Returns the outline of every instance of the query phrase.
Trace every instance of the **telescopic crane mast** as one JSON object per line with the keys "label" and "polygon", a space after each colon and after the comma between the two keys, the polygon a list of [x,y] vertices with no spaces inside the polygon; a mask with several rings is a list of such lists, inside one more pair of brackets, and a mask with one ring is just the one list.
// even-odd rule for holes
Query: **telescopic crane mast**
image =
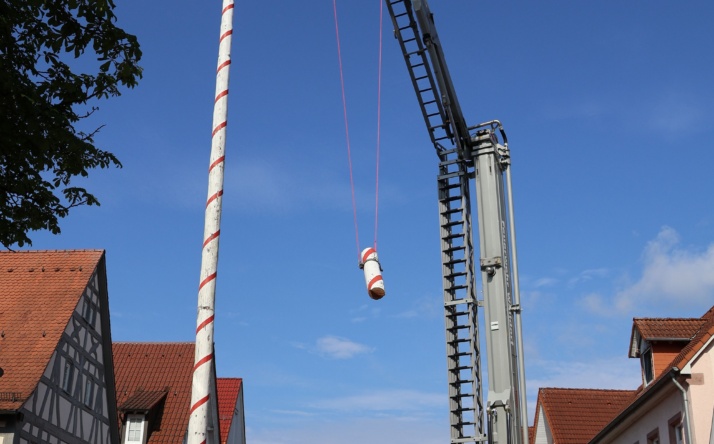
{"label": "telescopic crane mast", "polygon": [[[464,118],[449,73],[430,9],[426,0],[385,0],[394,26],[430,137],[439,159],[438,186],[450,417],[451,443],[487,442],[494,444],[528,444],[525,382],[510,171],[510,154],[505,133],[500,122],[495,120],[469,127]],[[477,298],[474,274],[470,187],[471,178],[475,183],[483,300]],[[484,309],[486,356],[488,371],[488,390],[485,409],[483,403],[478,307]]]}

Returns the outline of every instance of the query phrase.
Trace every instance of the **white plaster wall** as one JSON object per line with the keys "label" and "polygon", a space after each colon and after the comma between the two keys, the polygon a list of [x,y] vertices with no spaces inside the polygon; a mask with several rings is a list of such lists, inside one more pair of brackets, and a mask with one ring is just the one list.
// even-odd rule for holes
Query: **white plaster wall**
{"label": "white plaster wall", "polygon": [[645,414],[632,424],[621,434],[609,440],[603,440],[602,443],[627,444],[633,444],[637,442],[641,444],[647,444],[647,436],[655,429],[659,430],[660,443],[669,443],[669,423],[670,419],[682,412],[683,405],[681,392],[677,390],[670,392],[668,396],[656,402],[652,402],[642,407],[639,413]]}
{"label": "white plaster wall", "polygon": [[538,424],[536,424],[535,444],[552,444],[553,440],[551,431],[547,423],[542,407],[540,407],[538,414]]}
{"label": "white plaster wall", "polygon": [[687,389],[691,404],[690,410],[692,421],[692,427],[693,441],[698,444],[705,443],[709,443],[714,412],[714,353],[712,352],[714,348],[714,342],[710,342],[691,365],[692,375],[688,380],[688,384],[684,386]]}
{"label": "white plaster wall", "polygon": [[243,388],[241,387],[234,412],[230,430],[226,444],[246,444],[245,431],[244,409]]}

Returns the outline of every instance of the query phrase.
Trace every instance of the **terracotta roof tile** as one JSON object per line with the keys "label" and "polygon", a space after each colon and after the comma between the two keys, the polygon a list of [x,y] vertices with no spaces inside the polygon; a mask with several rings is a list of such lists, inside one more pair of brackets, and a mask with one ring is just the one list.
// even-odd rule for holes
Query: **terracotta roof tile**
{"label": "terracotta roof tile", "polygon": [[168,393],[168,389],[163,390],[142,390],[135,392],[135,395],[131,396],[118,407],[120,410],[125,412],[130,411],[148,411],[165,398]]}
{"label": "terracotta roof tile", "polygon": [[0,410],[14,410],[20,407],[33,391],[37,384],[90,279],[104,253],[100,250],[68,250],[64,251],[22,251],[16,252],[0,251],[0,367],[4,370],[0,381]]}
{"label": "terracotta roof tile", "polygon": [[687,345],[673,361],[670,367],[676,367],[680,369],[686,365],[714,334],[714,305],[701,317],[702,325]]}
{"label": "terracotta roof tile", "polygon": [[658,386],[658,383],[661,379],[670,374],[670,371],[675,367],[681,370],[701,349],[714,334],[714,306],[713,306],[699,319],[695,318],[691,319],[699,322],[699,328],[694,333],[690,341],[665,369],[651,382],[645,387],[640,386],[636,392],[636,396],[619,411],[607,424],[610,428],[610,423],[625,413],[627,408],[637,400],[647,395],[653,387]]}
{"label": "terracotta roof tile", "polygon": [[702,326],[705,321],[701,319],[691,318],[634,318],[633,323],[634,327],[638,329],[642,338],[649,341],[660,339],[671,339],[690,340]]}
{"label": "terracotta roof tile", "polygon": [[174,444],[183,442],[188,426],[194,354],[194,343],[128,343],[116,342],[112,344],[117,397],[117,405],[122,406],[140,391],[168,392],[160,417],[154,424],[150,424],[150,433],[147,444]]}
{"label": "terracotta roof tile", "polygon": [[539,391],[537,404],[543,408],[544,415],[553,435],[554,442],[558,444],[579,444],[588,442],[626,406],[631,402],[637,392],[633,390],[570,389],[566,388],[541,388]]}
{"label": "terracotta roof tile", "polygon": [[217,378],[217,394],[221,440],[222,444],[226,443],[227,441],[235,409],[242,383],[242,379],[238,378]]}

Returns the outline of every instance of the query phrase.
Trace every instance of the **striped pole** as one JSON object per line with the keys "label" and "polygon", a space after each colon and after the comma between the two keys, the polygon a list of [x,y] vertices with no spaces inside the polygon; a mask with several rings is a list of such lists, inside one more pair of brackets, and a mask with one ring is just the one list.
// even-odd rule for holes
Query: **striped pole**
{"label": "striped pole", "polygon": [[187,444],[205,444],[208,438],[207,429],[208,410],[210,395],[210,380],[214,363],[213,341],[215,296],[223,189],[227,114],[227,105],[233,13],[233,0],[223,0],[219,47],[213,120],[212,140],[208,181],[208,195],[205,210],[204,235],[198,301],[195,353]]}

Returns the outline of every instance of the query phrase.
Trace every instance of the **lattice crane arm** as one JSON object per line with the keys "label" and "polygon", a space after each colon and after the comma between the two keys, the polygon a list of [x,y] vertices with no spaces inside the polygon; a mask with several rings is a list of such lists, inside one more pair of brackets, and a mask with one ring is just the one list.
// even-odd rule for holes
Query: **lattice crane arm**
{"label": "lattice crane arm", "polygon": [[[449,72],[431,11],[426,0],[385,0],[431,140],[439,156],[438,191],[440,224],[451,438],[451,444],[485,442],[503,444],[528,443],[523,354],[510,171],[510,154],[503,127],[495,120],[471,127],[466,124]],[[471,178],[475,182],[480,256],[479,264],[484,300],[478,301],[475,286],[474,246],[472,238],[470,184]],[[478,310],[482,304],[488,376],[488,396],[485,410],[483,405],[479,316]]]}

